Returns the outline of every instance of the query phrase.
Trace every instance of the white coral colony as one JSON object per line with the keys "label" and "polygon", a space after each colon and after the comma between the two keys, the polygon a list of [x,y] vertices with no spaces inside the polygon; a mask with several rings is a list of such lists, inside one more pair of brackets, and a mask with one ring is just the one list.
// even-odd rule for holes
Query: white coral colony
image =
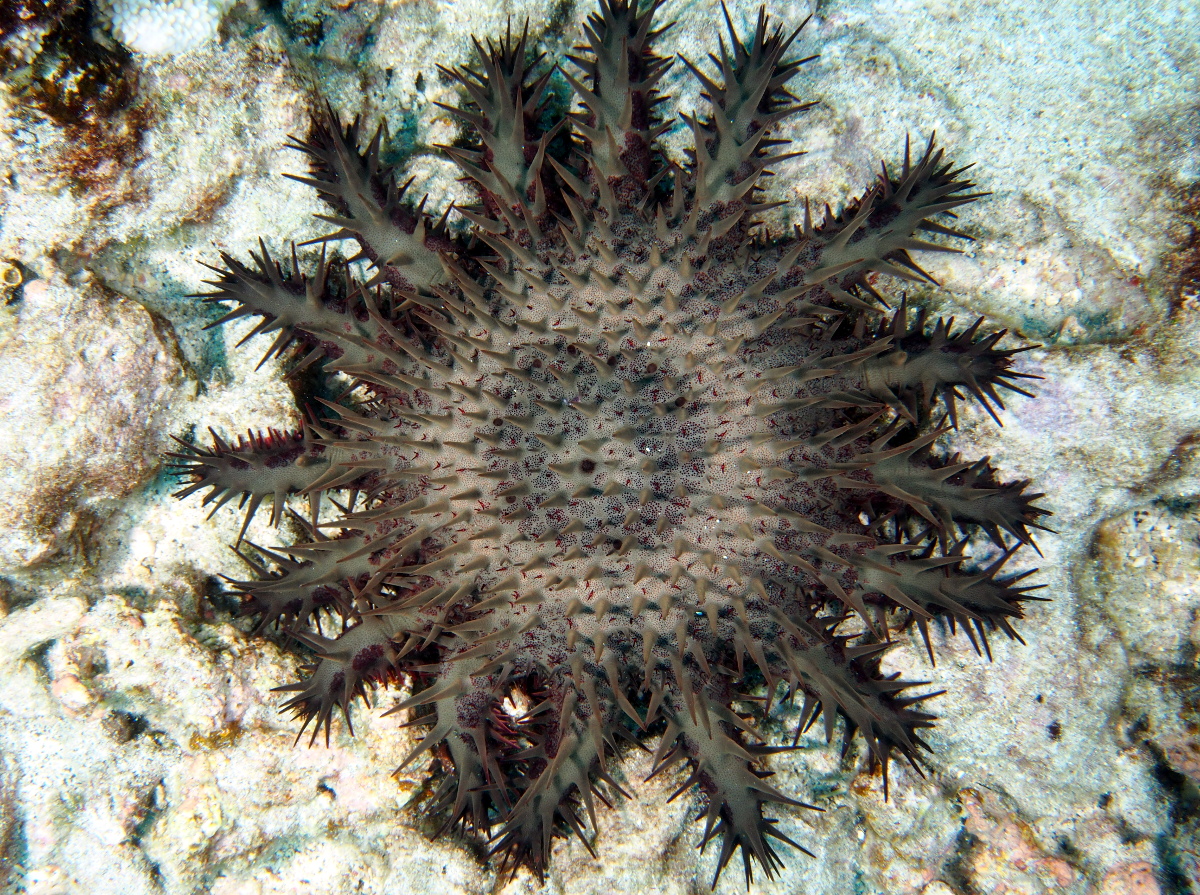
{"label": "white coral colony", "polygon": [[100,0],[99,13],[119,42],[134,53],[150,56],[167,56],[179,54],[198,47],[216,36],[222,17],[230,4],[229,0]]}

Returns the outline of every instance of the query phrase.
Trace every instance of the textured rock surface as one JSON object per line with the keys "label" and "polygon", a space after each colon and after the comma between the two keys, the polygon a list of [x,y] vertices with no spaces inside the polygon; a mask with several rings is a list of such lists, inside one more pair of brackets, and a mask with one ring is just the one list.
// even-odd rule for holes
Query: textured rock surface
{"label": "textured rock surface", "polygon": [[56,555],[75,549],[86,555],[90,528],[98,523],[112,502],[128,496],[158,472],[167,407],[195,390],[186,384],[170,328],[138,304],[90,281],[85,275],[77,286],[57,276],[25,284],[22,301],[11,307],[0,351],[0,454],[8,471],[0,488],[0,518],[7,534],[0,551],[1,568],[26,567],[44,563]]}
{"label": "textured rock surface", "polygon": [[[293,38],[285,45],[276,26],[240,23],[222,45],[140,71],[134,101],[108,119],[109,142],[77,172],[66,129],[27,113],[13,93],[0,90],[0,258],[18,261],[31,279],[3,315],[5,345],[43,345],[37,370],[5,380],[6,443],[43,447],[52,465],[26,453],[3,473],[8,508],[39,497],[63,519],[99,500],[104,511],[73,527],[79,545],[14,510],[6,535],[0,649],[0,826],[5,884],[35,892],[535,892],[526,875],[505,885],[461,845],[429,841],[400,809],[421,778],[388,778],[406,747],[393,719],[360,713],[355,740],[338,733],[330,750],[297,748],[268,688],[291,677],[296,659],[231,625],[209,572],[243,573],[227,550],[239,521],[173,502],[153,460],[166,434],[198,422],[293,425],[286,386],[224,346],[236,333],[202,334],[203,315],[189,299],[219,246],[244,255],[261,233],[277,251],[294,234],[315,233],[310,196],[277,176],[301,162],[281,149],[283,133],[301,130],[310,101],[299,85],[314,73],[342,114],[387,115],[401,148],[419,153],[412,170],[440,204],[459,194],[454,171],[419,154],[455,131],[435,102],[455,99],[431,65],[463,61],[469,32],[494,33],[509,7],[286,3],[281,14]],[[981,159],[995,196],[963,214],[979,249],[934,270],[954,294],[1047,345],[1026,367],[1047,377],[1035,401],[1014,400],[1002,432],[984,417],[970,419],[958,446],[1031,476],[1048,495],[1058,535],[1042,537],[1041,581],[1056,602],[1035,607],[1026,645],[999,643],[991,668],[949,640],[933,670],[911,649],[905,676],[927,676],[954,694],[940,700],[933,775],[896,774],[891,802],[815,737],[771,762],[786,786],[831,809],[824,815],[786,816],[783,828],[817,851],[817,860],[792,855],[784,878],[757,891],[1174,893],[1200,885],[1196,840],[1197,655],[1200,650],[1195,446],[1200,427],[1200,307],[1196,306],[1195,113],[1197,11],[1189,4],[1075,4],[1035,15],[1020,4],[850,3],[822,5],[803,46],[822,53],[801,89],[824,100],[795,136],[811,153],[780,170],[775,189],[817,199],[845,194],[878,164],[872,153],[904,129],[937,131],[959,156]],[[649,762],[625,767],[643,798],[601,814],[602,861],[575,843],[560,843],[546,892],[694,891],[711,879],[713,855],[696,858],[689,796],[661,807],[672,780],[642,782]],[[90,345],[105,345],[114,371],[130,344],[142,345],[133,380],[114,387],[66,376]],[[666,10],[680,20],[675,47],[694,58],[709,47],[713,6],[699,3]],[[99,409],[49,417],[57,382],[87,384]],[[587,9],[512,6],[513,14],[570,28]],[[47,498],[64,463],[90,488],[61,503]],[[73,300],[84,330],[51,328]],[[175,333],[166,338],[129,299],[153,309]],[[771,12],[799,21],[806,4],[782,4]],[[920,295],[941,311],[943,295]]]}

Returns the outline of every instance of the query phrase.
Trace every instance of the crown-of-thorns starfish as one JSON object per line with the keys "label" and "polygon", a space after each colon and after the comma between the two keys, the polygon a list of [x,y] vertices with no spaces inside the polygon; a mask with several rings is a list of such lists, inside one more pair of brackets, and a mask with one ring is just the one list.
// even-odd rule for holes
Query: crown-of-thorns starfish
{"label": "crown-of-thorns starfish", "polygon": [[[287,703],[313,735],[377,686],[405,681],[412,693],[398,705],[425,734],[404,764],[432,750],[438,759],[428,811],[491,838],[504,866],[544,873],[554,835],[574,831],[590,850],[596,800],[624,792],[611,769],[626,743],[657,736],[656,773],[683,762],[704,806],[703,843],[720,840],[717,874],[740,848],[748,881],[755,862],[771,875],[782,866],[771,840],[791,841],[764,812],[771,803],[807,807],[769,784],[762,757],[773,751],[755,725],[779,701],[802,697],[795,737],[821,717],[830,738],[840,717],[847,746],[860,734],[872,769],[899,755],[914,763],[932,720],[912,682],[881,674],[878,660],[897,632],[916,625],[933,660],[932,621],[960,627],[978,648],[996,628],[1011,637],[1031,587],[1001,570],[1045,514],[1023,482],[1001,482],[989,461],[943,456],[935,441],[957,425],[958,401],[973,400],[997,417],[1000,387],[1024,394],[1002,335],[889,307],[874,286],[877,276],[931,282],[912,253],[951,251],[953,210],[979,197],[934,145],[881,173],[863,196],[781,234],[764,232],[762,187],[772,167],[795,156],[773,132],[806,107],[787,88],[805,61],[789,55],[796,34],[773,28],[763,12],[747,41],[730,26],[710,73],[685,61],[702,86],[706,112],[682,120],[694,138],[686,161],[670,160],[657,141],[674,122],[657,87],[672,62],[658,54],[657,3],[602,0],[565,72],[531,51],[528,33],[478,44],[478,68],[442,69],[463,90],[466,145],[444,147],[478,195],[462,233],[416,204],[381,160],[382,128],[362,147],[359,123],[343,128],[329,110],[295,146],[312,164],[304,178],[328,203],[329,240],[353,241],[359,252],[345,262],[322,253],[311,276],[271,260],[264,246],[248,265],[226,255],[207,301],[233,303],[219,323],[252,315],[316,407],[304,429],[175,453],[178,470],[218,506],[239,497],[249,519],[268,497],[278,525],[290,494],[308,497],[301,543],[275,549],[238,544],[255,577],[235,584],[260,630],[276,624],[315,654]],[[569,81],[579,106],[562,115],[547,88],[557,76]],[[367,261],[369,281],[355,282],[347,265]]]}

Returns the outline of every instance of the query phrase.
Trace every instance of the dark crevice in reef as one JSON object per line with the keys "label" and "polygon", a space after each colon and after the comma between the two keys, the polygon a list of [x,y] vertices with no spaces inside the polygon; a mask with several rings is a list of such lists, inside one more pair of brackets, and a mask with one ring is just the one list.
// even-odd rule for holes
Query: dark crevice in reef
{"label": "dark crevice in reef", "polygon": [[26,884],[26,869],[29,858],[29,848],[25,821],[14,812],[5,826],[0,844],[0,895],[22,895],[28,891]]}
{"label": "dark crevice in reef", "polygon": [[102,728],[109,737],[119,744],[129,743],[151,730],[148,720],[143,715],[121,710],[113,710],[107,714],[102,723]]}
{"label": "dark crevice in reef", "polygon": [[1192,779],[1175,770],[1157,745],[1147,739],[1142,745],[1154,758],[1152,771],[1170,808],[1171,832],[1155,837],[1154,844],[1158,859],[1156,874],[1164,895],[1193,895],[1196,891],[1187,869],[1191,865],[1193,849],[1184,843],[1195,843],[1200,835],[1200,789]]}
{"label": "dark crevice in reef", "polygon": [[[1162,275],[1166,282],[1167,298],[1169,302],[1169,317],[1173,319],[1188,312],[1194,312],[1200,305],[1200,181],[1178,191],[1179,218],[1171,234],[1174,238],[1175,248],[1166,254],[1161,265]],[[1192,117],[1200,122],[1200,109],[1192,110]]]}
{"label": "dark crevice in reef", "polygon": [[49,654],[58,640],[51,639],[37,644],[29,648],[25,654],[24,659],[30,663],[36,670],[38,679],[48,689],[54,681],[54,675],[49,663],[50,661]]}
{"label": "dark crevice in reef", "polygon": [[971,863],[971,856],[979,844],[979,839],[962,827],[957,835],[952,855],[943,868],[942,880],[954,891],[955,895],[983,895],[972,882]]}
{"label": "dark crevice in reef", "polygon": [[[1150,771],[1160,788],[1163,800],[1169,810],[1170,830],[1152,837],[1157,860],[1155,875],[1164,895],[1194,895],[1196,890],[1187,870],[1191,862],[1192,844],[1200,838],[1200,789],[1194,780],[1174,768],[1166,754],[1156,741],[1148,716],[1143,713],[1126,728],[1126,737],[1131,744],[1138,746],[1148,759]],[[1114,818],[1122,830],[1123,841],[1134,843],[1151,838],[1149,834],[1131,827],[1121,818]],[[1166,677],[1190,676],[1194,683],[1198,677],[1194,666],[1178,666],[1175,674]],[[1145,666],[1134,673],[1157,678],[1164,677],[1163,671],[1155,666]]]}
{"label": "dark crevice in reef", "polygon": [[0,609],[6,614],[31,605],[41,599],[42,593],[38,588],[19,578],[0,577]]}

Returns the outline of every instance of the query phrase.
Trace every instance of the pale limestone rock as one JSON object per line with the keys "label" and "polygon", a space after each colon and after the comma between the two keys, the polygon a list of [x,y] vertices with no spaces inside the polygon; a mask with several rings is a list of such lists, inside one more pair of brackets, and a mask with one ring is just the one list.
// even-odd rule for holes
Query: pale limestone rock
{"label": "pale limestone rock", "polygon": [[104,515],[106,503],[126,497],[158,471],[165,440],[161,427],[168,406],[189,391],[169,328],[135,303],[84,278],[79,285],[57,278],[26,283],[23,301],[0,346],[0,454],[7,472],[0,484],[0,520],[8,534],[0,551],[0,564],[8,568],[34,565],[83,546],[90,528]]}

